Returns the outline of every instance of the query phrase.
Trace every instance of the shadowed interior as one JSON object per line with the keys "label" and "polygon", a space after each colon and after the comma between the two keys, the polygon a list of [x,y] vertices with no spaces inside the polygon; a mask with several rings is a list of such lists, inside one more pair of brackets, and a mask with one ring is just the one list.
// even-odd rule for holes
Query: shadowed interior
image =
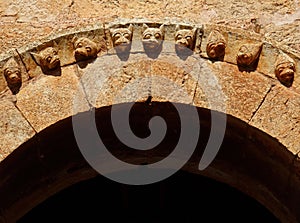
{"label": "shadowed interior", "polygon": [[[246,223],[248,219],[254,221],[276,222],[276,217],[282,222],[296,222],[298,217],[296,206],[298,191],[293,189],[294,196],[289,196],[291,191],[282,189],[288,178],[296,186],[298,182],[293,178],[290,168],[294,157],[277,141],[266,134],[231,116],[227,116],[227,126],[225,136],[220,151],[210,166],[203,171],[198,171],[198,165],[210,133],[210,111],[202,108],[197,108],[200,121],[200,134],[198,144],[193,155],[187,163],[183,166],[181,171],[162,182],[144,186],[126,186],[115,183],[99,175],[84,159],[78,148],[74,135],[72,125],[72,119],[68,118],[57,123],[44,130],[10,154],[0,165],[0,193],[1,201],[0,206],[1,214],[7,222],[12,222],[24,217],[20,222],[27,222],[44,221],[40,216],[48,216],[50,220],[56,213],[65,215],[65,219],[74,218],[80,214],[94,216],[107,215],[106,211],[113,207],[120,212],[115,217],[133,222],[139,220],[145,222],[151,222],[153,218],[169,219],[193,221],[200,216],[196,214],[199,210],[206,217],[213,213],[214,217],[219,217],[237,222],[236,213],[242,213],[245,218],[241,220]],[[154,102],[150,104],[144,103],[136,103],[132,109],[130,116],[130,122],[133,132],[140,137],[145,137],[149,134],[148,123],[152,116],[159,115],[165,119],[168,127],[167,135],[158,146],[148,151],[139,151],[128,148],[119,141],[114,133],[111,125],[110,114],[111,107],[100,108],[96,110],[96,121],[99,133],[104,143],[113,155],[127,162],[143,165],[161,160],[173,150],[180,133],[180,121],[175,109],[171,103],[158,103]],[[169,207],[174,208],[172,215],[167,210],[160,212]],[[98,202],[98,206],[90,205],[93,200]],[[119,109],[122,113],[122,105],[117,105]],[[78,114],[78,120],[85,114]],[[190,106],[181,104],[183,108]],[[139,210],[136,216],[135,209]]]}

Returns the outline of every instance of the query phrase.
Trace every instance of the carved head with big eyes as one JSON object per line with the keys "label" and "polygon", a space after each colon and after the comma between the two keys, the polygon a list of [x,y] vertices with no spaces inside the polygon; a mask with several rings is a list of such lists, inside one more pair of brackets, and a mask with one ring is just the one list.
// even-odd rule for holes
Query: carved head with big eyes
{"label": "carved head with big eyes", "polygon": [[39,66],[44,70],[51,71],[49,70],[54,70],[60,66],[60,60],[58,55],[58,51],[56,48],[52,47],[47,47],[38,54],[32,53],[31,53],[34,57]]}
{"label": "carved head with big eyes", "polygon": [[126,28],[123,27],[121,28],[110,29],[110,32],[113,43],[114,48],[115,47],[117,51],[121,52],[125,52],[130,50],[131,40],[132,42],[133,31],[133,27],[131,24]]}
{"label": "carved head with big eyes", "polygon": [[4,75],[8,84],[10,85],[14,85],[18,84],[22,82],[21,71],[21,70],[18,63],[16,62],[14,58],[12,58],[8,60],[8,61],[4,66]]}
{"label": "carved head with big eyes", "polygon": [[294,75],[296,71],[295,64],[295,63],[292,58],[291,58],[285,54],[281,53],[278,57],[276,61],[275,75],[282,84],[288,87],[290,87],[292,84],[294,79]]}
{"label": "carved head with big eyes", "polygon": [[164,27],[163,23],[159,28],[150,28],[148,25],[144,24],[143,25],[142,42],[145,50],[150,52],[154,52],[159,50],[160,46],[161,46],[164,39],[165,29],[164,31]]}
{"label": "carved head with big eyes", "polygon": [[177,51],[184,51],[187,49],[193,50],[194,46],[195,37],[196,31],[196,29],[181,29],[180,26],[177,25],[176,27],[175,40],[175,46]]}
{"label": "carved head with big eyes", "polygon": [[79,61],[91,59],[96,58],[99,51],[99,49],[96,43],[89,39],[84,37],[79,38],[75,36],[72,41],[75,49],[74,54],[77,61]]}

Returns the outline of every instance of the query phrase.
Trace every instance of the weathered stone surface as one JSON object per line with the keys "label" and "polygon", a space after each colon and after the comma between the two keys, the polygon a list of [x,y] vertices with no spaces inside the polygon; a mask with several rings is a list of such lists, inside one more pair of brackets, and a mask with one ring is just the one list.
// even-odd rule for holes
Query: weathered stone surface
{"label": "weathered stone surface", "polygon": [[[221,62],[212,63],[208,61],[204,61],[200,73],[199,84],[197,88],[194,100],[194,105],[204,106],[210,108],[209,103],[215,104],[216,110],[224,111],[247,122],[248,122],[259,107],[265,96],[271,87],[271,81],[258,72],[240,72],[237,66]],[[220,88],[220,93],[218,94]]]}
{"label": "weathered stone surface", "polygon": [[127,61],[123,61],[116,55],[105,55],[97,59],[94,63],[89,65],[83,72],[81,79],[82,84],[86,92],[88,101],[95,107],[108,106],[115,103],[129,102],[142,101],[146,101],[150,93],[150,67],[149,58],[144,54],[131,54]]}
{"label": "weathered stone surface", "polygon": [[194,55],[189,57],[185,60],[180,59],[176,54],[167,55],[163,53],[161,56],[151,62],[151,95],[153,101],[169,101],[179,103],[192,104],[194,95],[196,89],[198,78],[198,74],[196,69],[198,65],[200,58]]}
{"label": "weathered stone surface", "polygon": [[289,1],[285,0],[279,1],[270,0],[261,2],[252,1],[237,2],[233,0],[223,1],[194,1],[190,0],[186,1],[180,0],[175,3],[170,0],[161,2],[157,0],[145,1],[134,0],[129,2],[124,0],[113,1],[105,0],[101,1],[91,0],[76,1],[69,0],[55,1],[51,2],[42,0],[37,1],[23,0],[10,0],[1,2],[0,9],[1,22],[0,23],[0,32],[3,39],[0,39],[0,52],[6,51],[12,47],[19,47],[34,40],[40,39],[46,36],[52,32],[72,27],[76,27],[101,21],[110,21],[116,18],[170,18],[176,21],[186,21],[196,23],[217,23],[254,31],[259,31],[267,36],[290,45],[299,51],[299,38],[297,34],[299,29],[299,11],[300,3],[297,1]]}
{"label": "weathered stone surface", "polygon": [[14,105],[13,103],[5,100],[1,99],[0,107],[1,111],[0,128],[0,134],[1,138],[0,143],[0,161],[2,160],[14,150],[24,142],[31,138],[35,133],[31,126],[23,116]]}
{"label": "weathered stone surface", "polygon": [[263,103],[251,121],[250,124],[262,130],[276,138],[284,145],[294,153],[299,152],[300,138],[299,140],[300,126],[300,115],[299,117],[300,109],[300,99],[299,95],[279,84],[272,88],[266,97]]}
{"label": "weathered stone surface", "polygon": [[[61,76],[42,76],[41,78],[34,80],[21,90],[17,96],[17,106],[21,111],[37,132],[38,132],[50,125],[73,114],[74,98],[77,92],[81,92],[82,91],[80,83],[76,75],[76,66],[71,66],[62,69],[62,73]],[[81,111],[88,110],[87,103],[77,104],[77,111]]]}

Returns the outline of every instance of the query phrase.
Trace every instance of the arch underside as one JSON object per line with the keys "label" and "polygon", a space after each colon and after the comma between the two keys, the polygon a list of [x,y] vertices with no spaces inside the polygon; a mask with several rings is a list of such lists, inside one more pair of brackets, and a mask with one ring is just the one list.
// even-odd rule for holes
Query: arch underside
{"label": "arch underside", "polygon": [[[199,172],[198,165],[209,136],[210,128],[210,111],[202,108],[197,108],[201,124],[201,132],[196,149],[189,161],[183,166],[182,170],[212,178],[230,185],[256,199],[266,207],[279,219],[283,222],[298,222],[299,214],[297,202],[299,180],[297,174],[290,170],[293,169],[294,157],[279,143],[268,135],[231,116],[228,116],[226,133],[220,150],[215,159],[207,169]],[[71,185],[99,175],[84,159],[77,145],[73,132],[71,118],[67,118],[42,131],[16,150],[2,162],[0,174],[7,177],[1,179],[1,205],[2,215],[8,222],[12,222],[22,216],[34,207],[55,193]],[[111,107],[96,109],[96,120],[100,136],[110,152],[120,159],[136,165],[156,162],[164,158],[174,149],[178,136],[178,132],[180,120],[175,115],[171,104],[167,102],[163,103],[156,102],[150,105],[145,103],[136,103],[132,110],[131,125],[134,132],[141,137],[147,136],[149,132],[146,124],[153,115],[159,113],[166,120],[168,127],[166,138],[156,147],[148,151],[139,151],[128,148],[118,140],[113,132],[110,120]],[[14,167],[18,162],[18,168]]]}

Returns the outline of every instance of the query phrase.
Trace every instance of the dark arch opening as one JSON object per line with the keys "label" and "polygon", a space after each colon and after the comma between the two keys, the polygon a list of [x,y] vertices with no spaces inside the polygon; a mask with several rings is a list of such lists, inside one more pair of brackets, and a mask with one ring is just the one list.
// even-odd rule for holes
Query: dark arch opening
{"label": "dark arch opening", "polygon": [[[197,108],[200,121],[200,135],[197,147],[193,155],[180,172],[160,183],[151,185],[148,194],[144,190],[145,195],[156,194],[157,185],[171,183],[164,187],[175,188],[186,188],[182,192],[194,192],[193,198],[199,195],[198,202],[203,195],[203,191],[209,191],[213,188],[219,187],[219,189],[206,194],[211,198],[213,193],[217,194],[223,191],[220,196],[225,202],[233,189],[243,192],[249,196],[242,195],[232,195],[232,199],[244,196],[245,200],[252,198],[266,207],[265,214],[270,216],[267,209],[282,222],[296,222],[299,214],[297,207],[297,197],[300,193],[295,185],[294,196],[290,195],[291,191],[286,190],[287,182],[291,175],[291,167],[294,157],[277,141],[263,132],[254,128],[234,117],[228,116],[225,136],[220,150],[217,156],[210,166],[203,171],[198,171],[198,165],[210,133],[210,111],[202,108]],[[119,187],[110,182],[109,187],[106,179],[101,178],[97,172],[87,163],[80,152],[74,136],[71,118],[67,118],[47,128],[22,145],[3,161],[0,166],[0,223],[2,215],[6,222],[15,222],[35,207],[63,189],[68,188],[63,193],[68,194],[67,190],[71,191],[83,184],[97,184],[100,180],[107,188]],[[139,164],[157,162],[170,153],[177,141],[179,123],[178,118],[171,103],[158,103],[154,102],[150,105],[145,103],[136,103],[131,114],[130,122],[134,133],[140,137],[148,136],[149,132],[147,127],[149,119],[154,115],[160,115],[166,119],[168,126],[168,131],[165,139],[158,147],[149,151],[133,151],[121,144],[114,135],[110,120],[110,113],[111,107],[100,108],[96,110],[96,120],[101,137],[113,154],[124,161]],[[213,183],[197,193],[197,181],[200,186],[213,181],[206,178],[214,179]],[[207,202],[207,207],[211,207],[221,201]],[[233,187],[224,193],[226,185]],[[169,195],[168,199],[171,205],[175,204],[169,200],[175,196]],[[189,201],[181,200],[184,204],[189,205]],[[220,210],[213,213],[218,217]],[[192,190],[188,189],[189,186],[196,187]],[[122,187],[130,193],[131,189]],[[244,222],[252,217],[246,216]],[[197,206],[193,206],[194,210],[190,209],[194,213]],[[121,104],[119,110],[123,111]],[[180,199],[185,198],[184,193]],[[189,105],[179,104],[184,107]],[[230,204],[226,203],[225,208]]]}
{"label": "dark arch opening", "polygon": [[213,222],[220,221],[224,222],[249,223],[258,222],[279,223],[279,221],[264,207],[252,198],[229,186],[205,177],[183,171],[180,171],[163,181],[149,185],[137,186],[120,184],[112,181],[100,175],[94,178],[79,183],[67,188],[51,197],[31,211],[18,221],[18,223],[53,222],[58,221],[75,222],[79,219],[83,219],[87,222],[101,222],[101,221],[134,223],[167,222]]}

